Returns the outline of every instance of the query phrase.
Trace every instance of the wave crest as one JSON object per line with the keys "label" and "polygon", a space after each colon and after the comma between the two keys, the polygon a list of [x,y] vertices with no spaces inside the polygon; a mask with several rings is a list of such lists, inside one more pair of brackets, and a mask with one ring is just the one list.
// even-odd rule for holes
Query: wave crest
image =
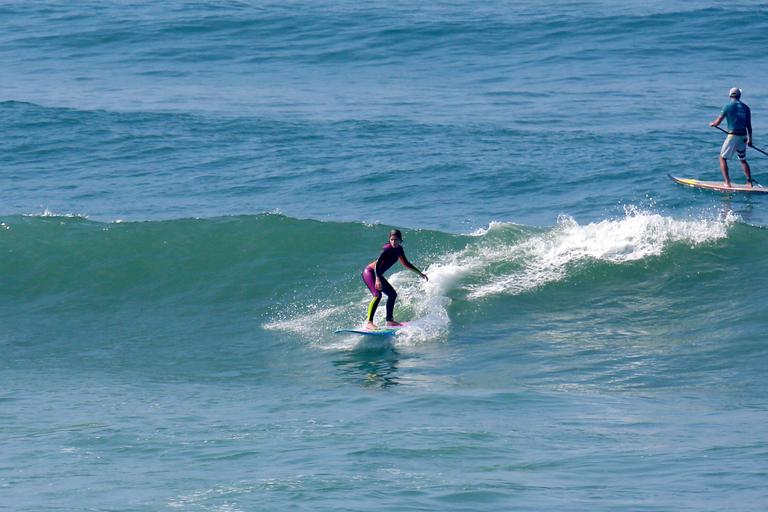
{"label": "wave crest", "polygon": [[[737,220],[731,213],[715,219],[698,219],[680,220],[628,207],[625,217],[617,220],[607,220],[581,225],[570,216],[561,216],[552,230],[502,244],[495,238],[465,249],[453,255],[445,262],[432,269],[432,285],[447,289],[460,280],[471,278],[474,282],[466,286],[469,299],[478,299],[501,294],[519,294],[568,277],[569,269],[594,261],[621,264],[661,255],[670,244],[685,243],[694,246],[725,238],[729,227]],[[488,236],[496,229],[504,229],[503,225],[489,227]]]}

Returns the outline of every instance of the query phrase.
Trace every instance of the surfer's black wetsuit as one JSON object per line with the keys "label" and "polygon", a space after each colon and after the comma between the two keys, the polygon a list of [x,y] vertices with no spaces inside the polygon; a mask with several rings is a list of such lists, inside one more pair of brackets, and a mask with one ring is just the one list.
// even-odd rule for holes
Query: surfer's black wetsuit
{"label": "surfer's black wetsuit", "polygon": [[[422,273],[407,260],[402,246],[394,247],[389,243],[383,246],[382,251],[378,259],[367,266],[362,273],[362,277],[374,297],[369,305],[368,312],[368,321],[372,322],[380,301],[382,293],[386,294],[388,298],[386,306],[386,321],[393,321],[393,314],[395,301],[397,297],[397,293],[384,276],[384,272],[390,269],[399,259],[404,266],[418,273]],[[377,276],[380,281],[382,290],[380,291],[375,288],[375,280]]]}

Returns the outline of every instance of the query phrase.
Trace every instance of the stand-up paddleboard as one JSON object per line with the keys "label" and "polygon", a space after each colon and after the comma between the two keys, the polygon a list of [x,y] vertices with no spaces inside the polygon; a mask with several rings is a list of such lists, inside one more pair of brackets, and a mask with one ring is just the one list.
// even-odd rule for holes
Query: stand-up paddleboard
{"label": "stand-up paddleboard", "polygon": [[407,326],[407,323],[403,323],[401,326],[381,327],[377,329],[353,328],[335,330],[334,334],[355,334],[367,336],[393,336],[403,327]]}
{"label": "stand-up paddleboard", "polygon": [[691,178],[682,178],[669,175],[672,180],[680,184],[696,188],[726,192],[736,192],[759,193],[768,193],[768,187],[756,184],[751,187],[744,184],[736,184],[732,182],[732,187],[726,187],[722,181],[704,181]]}

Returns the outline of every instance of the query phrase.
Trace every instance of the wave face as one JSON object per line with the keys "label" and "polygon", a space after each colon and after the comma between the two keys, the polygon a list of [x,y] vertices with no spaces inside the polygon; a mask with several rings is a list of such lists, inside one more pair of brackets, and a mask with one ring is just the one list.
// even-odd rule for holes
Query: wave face
{"label": "wave face", "polygon": [[[151,222],[99,223],[76,217],[42,216],[6,218],[3,224],[4,254],[3,309],[23,325],[35,324],[41,314],[77,319],[100,315],[142,315],[151,310],[159,322],[184,331],[185,316],[213,309],[236,323],[241,314],[270,331],[291,332],[315,344],[327,343],[332,329],[358,323],[370,298],[358,274],[377,255],[386,227],[302,220],[271,214],[267,215]],[[390,279],[400,291],[398,310],[402,316],[423,319],[411,333],[412,341],[444,339],[451,330],[466,328],[467,315],[482,323],[499,310],[540,305],[554,299],[569,311],[556,297],[584,295],[573,308],[620,300],[628,294],[648,294],[647,301],[679,303],[680,296],[693,299],[690,306],[652,314],[653,321],[668,322],[663,315],[678,319],[701,307],[723,302],[723,295],[742,293],[738,269],[756,265],[753,246],[764,242],[765,231],[739,224],[732,217],[678,220],[653,213],[629,209],[624,217],[582,225],[566,216],[550,229],[497,222],[466,236],[417,229],[405,235],[409,258],[429,274],[429,283],[422,283],[400,267]],[[647,322],[648,310],[627,308],[620,323]],[[606,289],[609,297],[588,291]],[[712,293],[696,297],[704,287]],[[517,323],[516,314],[510,311],[510,322]]]}

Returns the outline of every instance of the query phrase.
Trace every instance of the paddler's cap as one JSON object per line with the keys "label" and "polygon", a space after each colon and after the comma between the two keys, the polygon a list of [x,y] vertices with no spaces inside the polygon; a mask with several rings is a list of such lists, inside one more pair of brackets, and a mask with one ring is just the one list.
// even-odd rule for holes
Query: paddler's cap
{"label": "paddler's cap", "polygon": [[738,98],[741,96],[742,92],[742,90],[738,88],[735,87],[730,89],[729,94],[730,97],[734,97]]}

